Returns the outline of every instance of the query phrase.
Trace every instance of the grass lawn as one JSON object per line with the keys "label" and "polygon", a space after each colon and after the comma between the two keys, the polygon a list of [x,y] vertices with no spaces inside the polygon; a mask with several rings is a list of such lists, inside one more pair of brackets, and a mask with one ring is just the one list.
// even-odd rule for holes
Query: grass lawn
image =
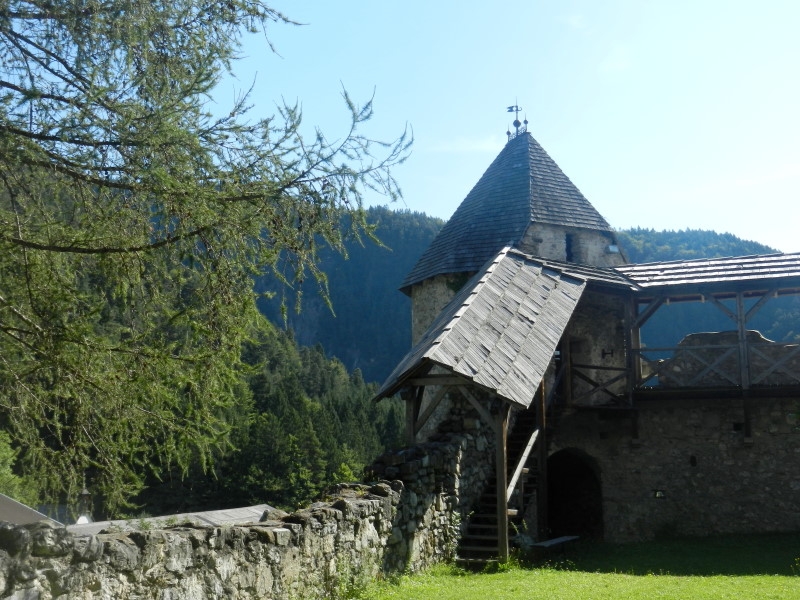
{"label": "grass lawn", "polygon": [[564,555],[557,555],[547,563],[531,566],[512,566],[493,573],[466,573],[451,567],[442,566],[423,574],[374,585],[360,594],[359,598],[374,600],[394,599],[413,600],[469,600],[539,598],[551,600],[610,599],[725,599],[748,600],[757,599],[800,600],[800,534],[782,535],[730,536],[702,539],[689,539],[618,545],[590,543],[577,544]]}

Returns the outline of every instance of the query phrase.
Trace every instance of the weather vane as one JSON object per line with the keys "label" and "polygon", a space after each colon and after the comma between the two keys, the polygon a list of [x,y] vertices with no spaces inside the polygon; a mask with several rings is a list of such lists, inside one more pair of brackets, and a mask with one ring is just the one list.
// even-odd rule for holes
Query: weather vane
{"label": "weather vane", "polygon": [[[511,113],[511,112],[515,113],[515,120],[512,122],[515,128],[515,132],[513,135],[509,129],[507,132],[507,134],[509,141],[527,130],[527,126],[528,122],[526,118],[523,122],[520,122],[518,118],[519,114],[522,110],[522,108],[516,104],[507,107],[507,112]],[[524,127],[520,128],[524,125]]]}

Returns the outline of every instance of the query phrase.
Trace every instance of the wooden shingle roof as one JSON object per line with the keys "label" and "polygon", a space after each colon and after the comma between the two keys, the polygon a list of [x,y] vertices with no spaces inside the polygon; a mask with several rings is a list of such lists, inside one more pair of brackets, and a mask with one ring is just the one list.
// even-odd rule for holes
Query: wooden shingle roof
{"label": "wooden shingle roof", "polygon": [[586,285],[586,280],[569,275],[521,253],[506,247],[479,271],[462,289],[439,315],[419,342],[398,365],[378,392],[376,399],[391,396],[407,385],[408,380],[429,371],[435,364],[510,402],[527,407],[531,402],[565,328]]}
{"label": "wooden shingle roof", "polygon": [[800,289],[800,253],[793,254],[778,254],[662,262],[656,263],[633,264],[616,267],[616,271],[630,279],[640,290],[640,296],[645,296],[649,292],[662,292],[670,295],[683,294],[690,295],[695,292],[707,291],[734,292],[738,290],[793,289]]}
{"label": "wooden shingle roof", "polygon": [[568,227],[610,231],[610,226],[530,134],[526,132],[509,141],[454,213],[405,279],[400,289],[407,292],[410,286],[437,275],[452,273],[476,272],[492,256],[506,245],[517,245],[531,222]]}

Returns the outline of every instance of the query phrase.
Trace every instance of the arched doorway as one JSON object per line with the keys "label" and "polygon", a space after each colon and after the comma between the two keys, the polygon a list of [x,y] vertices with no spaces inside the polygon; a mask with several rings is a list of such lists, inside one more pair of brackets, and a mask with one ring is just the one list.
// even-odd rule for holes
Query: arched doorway
{"label": "arched doorway", "polygon": [[551,538],[567,535],[579,535],[584,538],[595,539],[603,539],[602,493],[599,470],[595,461],[585,453],[574,449],[567,449],[556,452],[548,458],[547,474],[548,484],[548,526]]}

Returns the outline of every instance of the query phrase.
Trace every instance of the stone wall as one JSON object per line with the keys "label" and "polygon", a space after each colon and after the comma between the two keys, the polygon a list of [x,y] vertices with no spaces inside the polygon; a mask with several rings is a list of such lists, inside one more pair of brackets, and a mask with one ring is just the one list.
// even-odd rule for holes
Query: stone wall
{"label": "stone wall", "polygon": [[583,454],[596,466],[601,485],[605,540],[620,542],[654,538],[663,535],[701,535],[800,530],[800,431],[798,418],[800,400],[788,398],[755,398],[747,400],[739,399],[699,399],[639,402],[636,422],[632,414],[579,411],[561,416],[551,443],[550,454],[563,450],[574,450]]}
{"label": "stone wall", "polygon": [[[568,341],[571,362],[577,370],[599,384],[605,384],[620,375],[626,367],[626,358],[624,324],[624,299],[618,296],[588,291],[582,296],[562,339]],[[578,403],[584,405],[600,405],[609,403],[609,395],[601,391],[591,392],[595,386],[580,378],[572,377],[572,397],[579,399]],[[615,394],[623,394],[628,380],[623,379],[609,386],[609,390]],[[600,368],[580,367],[576,365],[590,365]]]}
{"label": "stone wall", "polygon": [[467,282],[472,273],[462,274],[452,274],[440,275],[424,281],[415,285],[411,288],[412,312],[412,345],[417,344],[433,321],[456,294]]}
{"label": "stone wall", "polygon": [[259,524],[225,527],[205,527],[186,523],[160,530],[106,531],[94,536],[75,537],[65,529],[42,523],[29,526],[0,525],[0,597],[19,600],[152,598],[161,600],[240,599],[294,599],[337,598],[341,591],[385,575],[412,572],[452,557],[460,534],[460,525],[473,489],[480,491],[489,471],[479,456],[492,450],[479,430],[442,436],[439,440],[383,457],[373,467],[373,472],[391,480],[372,485],[344,484],[331,491],[329,499],[289,515],[277,510],[266,513]]}
{"label": "stone wall", "polygon": [[533,222],[529,227],[518,245],[519,250],[537,257],[554,260],[597,266],[618,266],[625,263],[623,255],[617,251],[611,251],[609,247],[616,247],[617,243],[612,233],[594,230],[564,227]]}

